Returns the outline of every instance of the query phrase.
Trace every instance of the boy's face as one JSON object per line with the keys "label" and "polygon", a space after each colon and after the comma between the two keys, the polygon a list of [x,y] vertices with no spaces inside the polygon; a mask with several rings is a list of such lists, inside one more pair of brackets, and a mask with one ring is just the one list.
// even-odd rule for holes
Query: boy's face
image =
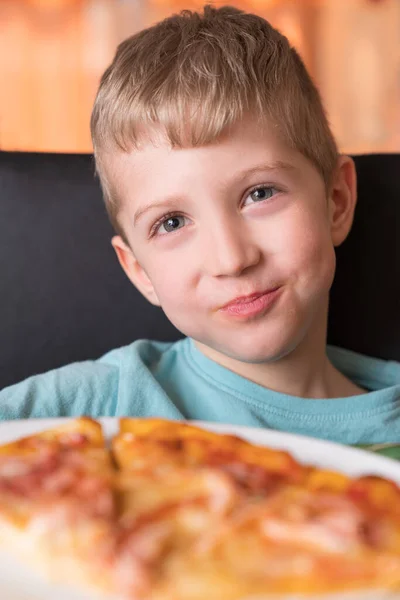
{"label": "boy's face", "polygon": [[[120,211],[118,218],[129,242],[130,248],[118,237],[112,240],[122,266],[132,281],[151,302],[160,305],[170,320],[180,331],[216,352],[241,361],[255,363],[272,361],[287,355],[314,331],[326,328],[328,296],[335,270],[334,246],[345,238],[350,227],[354,206],[346,196],[348,186],[342,173],[332,194],[327,198],[323,180],[311,162],[298,152],[290,148],[268,127],[261,128],[255,121],[249,120],[239,124],[220,141],[204,147],[173,149],[161,135],[155,143],[144,140],[140,148],[130,154],[118,153],[108,160],[107,173],[119,191]],[[255,300],[239,301],[227,308],[226,304],[253,294],[263,295]]]}

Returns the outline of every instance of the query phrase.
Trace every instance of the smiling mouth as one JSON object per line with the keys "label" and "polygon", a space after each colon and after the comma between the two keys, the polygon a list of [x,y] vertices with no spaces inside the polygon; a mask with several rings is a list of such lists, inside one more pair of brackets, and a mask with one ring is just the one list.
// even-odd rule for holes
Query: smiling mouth
{"label": "smiling mouth", "polygon": [[277,287],[265,291],[252,294],[248,296],[240,297],[228,303],[220,308],[221,312],[230,316],[242,318],[248,318],[263,314],[271,307],[278,298],[281,292],[282,287]]}

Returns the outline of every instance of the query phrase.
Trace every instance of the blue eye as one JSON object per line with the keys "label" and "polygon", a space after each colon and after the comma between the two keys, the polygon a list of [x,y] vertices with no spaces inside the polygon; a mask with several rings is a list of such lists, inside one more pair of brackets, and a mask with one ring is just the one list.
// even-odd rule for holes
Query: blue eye
{"label": "blue eye", "polygon": [[256,188],[250,192],[245,201],[244,205],[248,205],[247,201],[249,198],[254,202],[249,202],[249,204],[261,202],[269,199],[275,194],[277,190],[270,186],[261,186]]}
{"label": "blue eye", "polygon": [[[156,229],[156,233],[163,235],[167,233],[170,233],[177,230],[181,228],[185,225],[185,217],[178,215],[172,215],[163,219],[159,224]],[[164,228],[164,231],[161,229]]]}

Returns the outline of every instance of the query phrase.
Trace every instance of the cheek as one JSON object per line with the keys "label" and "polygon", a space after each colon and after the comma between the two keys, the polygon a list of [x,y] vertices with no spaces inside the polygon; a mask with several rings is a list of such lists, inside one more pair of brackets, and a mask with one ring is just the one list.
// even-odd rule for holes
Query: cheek
{"label": "cheek", "polygon": [[162,268],[157,267],[157,269],[149,270],[149,275],[163,311],[171,323],[180,331],[186,335],[195,337],[199,335],[197,328],[195,315],[198,315],[198,309],[193,291],[193,282],[192,271],[187,264],[176,263],[172,260],[168,261],[164,261]]}
{"label": "cheek", "polygon": [[175,260],[171,257],[170,259],[159,259],[156,261],[147,261],[146,268],[148,276],[151,281],[160,302],[165,312],[182,309],[188,301],[188,291],[191,274],[189,265]]}
{"label": "cheek", "polygon": [[290,221],[285,228],[285,235],[281,240],[282,267],[289,278],[301,282],[311,290],[328,290],[332,284],[335,267],[335,254],[327,221],[324,214],[304,212],[299,211]]}

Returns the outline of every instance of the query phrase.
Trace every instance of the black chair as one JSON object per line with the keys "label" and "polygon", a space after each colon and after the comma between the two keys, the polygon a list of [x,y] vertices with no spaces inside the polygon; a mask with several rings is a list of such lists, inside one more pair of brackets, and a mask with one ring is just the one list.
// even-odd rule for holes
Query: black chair
{"label": "black chair", "polygon": [[[0,152],[0,268],[1,286],[0,309],[0,389],[27,377],[70,362],[99,357],[102,353],[140,338],[176,340],[182,336],[168,321],[161,310],[147,303],[131,284],[120,269],[110,243],[112,232],[103,205],[98,183],[94,176],[94,165],[91,155],[68,155]],[[398,239],[400,208],[400,155],[366,155],[355,157],[359,180],[359,199],[353,229],[348,239],[337,251],[337,276],[332,290],[328,342],[384,359],[400,360],[400,256]]]}

